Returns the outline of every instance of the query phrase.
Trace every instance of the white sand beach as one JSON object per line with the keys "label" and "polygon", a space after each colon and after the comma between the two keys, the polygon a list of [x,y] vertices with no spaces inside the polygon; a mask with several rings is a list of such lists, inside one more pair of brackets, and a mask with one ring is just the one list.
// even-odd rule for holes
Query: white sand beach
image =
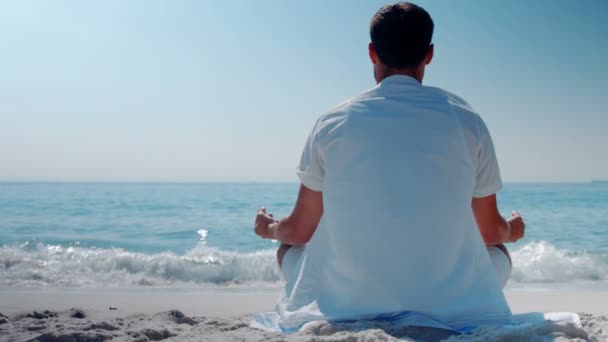
{"label": "white sand beach", "polygon": [[376,341],[493,340],[510,341],[521,340],[608,341],[608,290],[534,290],[510,289],[505,292],[514,313],[535,312],[578,312],[581,319],[581,326],[570,324],[546,324],[542,326],[532,326],[514,331],[491,329],[467,335],[452,336],[444,331],[418,328],[404,328],[396,329],[376,324],[366,325],[332,325],[326,322],[318,322],[307,325],[299,334],[287,335],[261,331],[248,327],[253,313],[272,310],[278,294],[277,290],[255,290],[147,289],[17,289],[0,289],[0,341],[104,341],[113,339],[127,341]]}

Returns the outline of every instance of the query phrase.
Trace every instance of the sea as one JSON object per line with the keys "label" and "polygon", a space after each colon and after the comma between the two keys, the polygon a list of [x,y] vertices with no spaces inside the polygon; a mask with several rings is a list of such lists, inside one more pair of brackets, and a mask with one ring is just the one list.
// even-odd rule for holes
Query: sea
{"label": "sea", "polygon": [[[280,287],[282,283],[275,259],[277,241],[259,239],[253,232],[256,210],[262,206],[279,217],[288,214],[292,208],[298,189],[297,183],[0,183],[0,288],[235,288],[271,289]],[[507,183],[497,197],[502,214],[507,216],[517,209],[526,220],[526,237],[517,243],[509,244],[514,266],[508,288],[585,287],[608,290],[608,181],[565,184]]]}

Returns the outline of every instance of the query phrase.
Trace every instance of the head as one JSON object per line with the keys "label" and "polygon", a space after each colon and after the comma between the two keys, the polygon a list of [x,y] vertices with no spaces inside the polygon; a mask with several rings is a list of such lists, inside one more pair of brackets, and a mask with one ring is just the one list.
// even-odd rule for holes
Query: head
{"label": "head", "polygon": [[434,24],[429,14],[422,8],[411,3],[401,2],[383,6],[372,18],[370,28],[371,43],[369,45],[369,54],[374,67],[374,76],[378,83],[388,76],[399,74],[411,76],[422,82],[425,68],[433,58],[434,48],[431,43]]}

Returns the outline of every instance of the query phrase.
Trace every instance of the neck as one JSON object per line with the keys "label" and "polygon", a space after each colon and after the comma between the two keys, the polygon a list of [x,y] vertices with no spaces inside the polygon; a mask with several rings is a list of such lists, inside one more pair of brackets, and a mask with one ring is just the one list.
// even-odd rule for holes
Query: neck
{"label": "neck", "polygon": [[403,69],[385,68],[378,73],[377,78],[377,82],[379,83],[386,78],[395,75],[400,75],[409,76],[415,79],[422,84],[423,74],[417,69],[419,68],[413,69]]}

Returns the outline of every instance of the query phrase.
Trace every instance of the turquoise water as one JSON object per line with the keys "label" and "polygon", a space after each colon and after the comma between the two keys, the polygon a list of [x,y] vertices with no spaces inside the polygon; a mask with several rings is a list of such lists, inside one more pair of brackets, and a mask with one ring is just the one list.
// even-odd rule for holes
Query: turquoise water
{"label": "turquoise water", "polygon": [[297,187],[293,184],[97,184],[58,183],[0,184],[0,245],[27,242],[41,242],[50,244],[69,245],[78,242],[81,246],[106,248],[118,247],[133,251],[151,253],[169,251],[182,254],[198,245],[201,237],[198,231],[203,229],[209,231],[206,239],[207,245],[230,251],[248,252],[271,247],[270,242],[254,238],[252,234],[252,224],[257,208],[263,205],[273,209],[278,214],[288,214],[297,193]]}
{"label": "turquoise water", "polygon": [[[298,184],[218,183],[177,184],[101,183],[0,183],[0,286],[51,286],[55,287],[106,286],[245,286],[269,287],[278,286],[280,278],[273,256],[274,242],[257,238],[253,233],[253,221],[257,207],[265,206],[279,217],[288,213],[297,194]],[[509,215],[512,209],[518,209],[527,222],[526,239],[510,246],[515,264],[511,283],[518,284],[592,283],[602,287],[608,284],[608,183],[582,183],[578,184],[507,184],[498,197],[503,215]]]}

